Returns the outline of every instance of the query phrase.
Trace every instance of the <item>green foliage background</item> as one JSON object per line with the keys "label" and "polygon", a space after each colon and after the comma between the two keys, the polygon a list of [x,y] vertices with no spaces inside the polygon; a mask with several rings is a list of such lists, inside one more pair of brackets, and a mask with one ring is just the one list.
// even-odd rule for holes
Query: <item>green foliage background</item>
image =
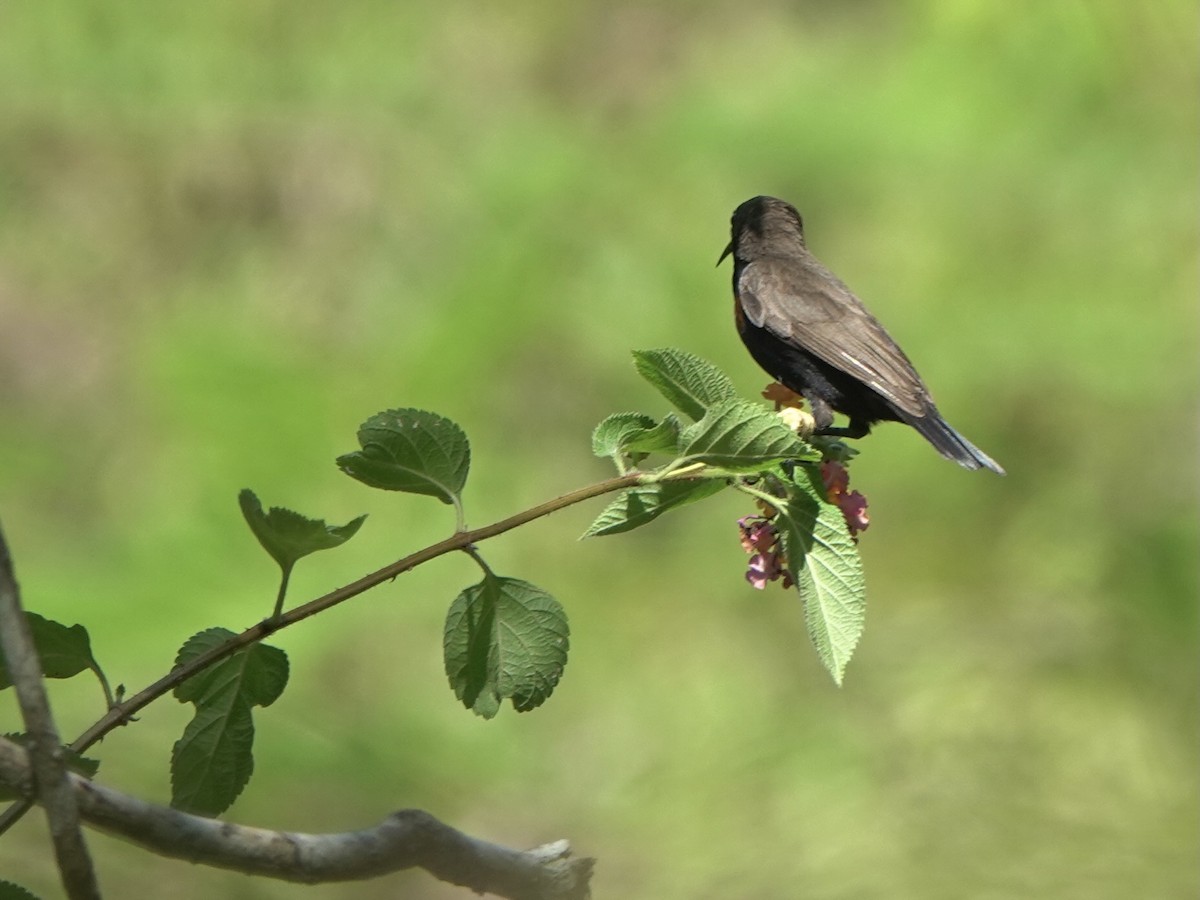
{"label": "green foliage background", "polygon": [[[873,527],[863,540],[870,597],[867,633],[839,691],[810,650],[794,593],[748,589],[733,519],[749,510],[732,495],[683,511],[641,533],[575,543],[601,503],[561,513],[488,546],[492,567],[552,591],[572,617],[572,659],[546,708],[485,722],[464,711],[445,684],[439,635],[447,604],[477,576],[468,558],[442,560],[273,639],[293,657],[289,691],[259,717],[256,777],[230,817],[269,827],[314,831],[360,827],[401,806],[421,806],[475,834],[518,846],[566,836],[599,860],[599,898],[1108,898],[1193,896],[1197,889],[1196,26],[1191,4],[1091,2],[422,4],[51,0],[0,8],[0,509],[29,607],[66,623],[83,621],[110,676],[136,690],[168,669],[182,640],[207,626],[243,627],[270,611],[277,572],[240,519],[237,490],[335,522],[371,513],[355,542],[298,566],[292,599],[307,599],[449,532],[453,513],[426,498],[372,493],[334,469],[366,416],[394,405],[427,408],[460,422],[473,442],[467,517],[476,526],[608,474],[587,445],[592,425],[614,409],[666,410],[629,366],[630,348],[676,345],[714,360],[749,394],[765,383],[732,330],[727,269],[713,270],[735,204],[759,192],[790,198],[805,215],[811,248],[870,303],[920,366],[950,421],[1008,468],[1007,479],[958,470],[906,429],[885,426],[863,444],[853,483],[870,496]],[[460,897],[417,872],[363,885],[299,888],[163,861],[99,835],[90,839],[109,895],[134,897],[167,883],[176,898]],[[167,757],[189,711],[168,699],[98,748],[105,782],[162,801],[169,795]],[[51,897],[58,892],[41,820],[32,815],[0,843],[0,873]],[[79,679],[51,686],[64,731],[73,735],[100,712],[98,688]]]}

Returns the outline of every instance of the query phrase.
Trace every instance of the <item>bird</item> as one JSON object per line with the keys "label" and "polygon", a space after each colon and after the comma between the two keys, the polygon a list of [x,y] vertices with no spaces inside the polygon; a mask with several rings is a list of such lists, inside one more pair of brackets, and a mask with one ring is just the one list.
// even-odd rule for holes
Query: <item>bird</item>
{"label": "bird", "polygon": [[[740,337],[755,361],[776,380],[809,402],[817,434],[851,438],[863,438],[878,421],[899,421],[911,426],[945,457],[968,469],[985,468],[1002,475],[1005,469],[951,427],[940,414],[929,391],[905,353],[855,294],[807,250],[802,218],[794,206],[776,197],[756,196],[738,205],[731,218],[731,239],[717,263],[733,255],[734,314]],[[835,411],[849,417],[847,427],[833,427]]]}

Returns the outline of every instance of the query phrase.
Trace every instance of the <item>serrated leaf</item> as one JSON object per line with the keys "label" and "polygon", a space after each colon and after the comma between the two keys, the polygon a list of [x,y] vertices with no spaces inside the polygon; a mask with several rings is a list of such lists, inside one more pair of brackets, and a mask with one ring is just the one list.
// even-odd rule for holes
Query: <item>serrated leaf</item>
{"label": "serrated leaf", "polygon": [[680,438],[682,446],[681,458],[689,462],[701,462],[732,471],[757,471],[781,459],[818,459],[818,453],[794,432],[774,413],[757,403],[736,399],[721,402],[711,407],[702,419],[684,430]]}
{"label": "serrated leaf", "polygon": [[255,732],[250,709],[242,704],[232,703],[223,707],[199,707],[174,746],[171,759],[172,807],[196,815],[215,816],[225,811],[243,791],[253,772],[254,763],[251,749]]}
{"label": "serrated leaf", "polygon": [[846,667],[859,641],[865,625],[866,593],[861,559],[839,506],[827,501],[815,466],[797,466],[795,472],[795,482],[790,483],[786,508],[779,513],[776,522],[782,533],[785,558],[803,603],[808,632],[821,660],[837,684],[841,686]]}
{"label": "serrated leaf", "polygon": [[687,481],[669,481],[637,486],[622,493],[601,512],[581,537],[602,536],[625,532],[649,523],[667,511],[705,498],[721,491],[727,484],[722,478]]}
{"label": "serrated leaf", "polygon": [[4,880],[0,880],[0,900],[40,900],[40,898],[20,885]]}
{"label": "serrated leaf", "polygon": [[[85,627],[79,624],[67,626],[32,612],[26,612],[27,618],[41,665],[43,675],[48,678],[69,678],[89,668],[99,673],[99,666],[91,652],[89,635]],[[2,650],[0,650],[0,689],[11,686],[12,682],[4,660]]]}
{"label": "serrated leaf", "polygon": [[633,351],[634,363],[637,371],[673,405],[694,420],[702,418],[707,408],[722,401],[737,398],[736,390],[731,380],[717,367],[699,357],[674,348]]}
{"label": "serrated leaf", "polygon": [[549,697],[563,673],[569,646],[569,629],[564,609],[551,595],[526,581],[487,574],[481,582],[462,591],[449,608],[444,630],[444,655],[446,672],[454,692],[467,708],[486,719],[495,716],[504,700],[509,699],[519,713],[538,707]]}
{"label": "serrated leaf", "polygon": [[657,424],[653,418],[644,414],[628,412],[612,414],[600,422],[593,431],[592,440],[593,453],[600,458],[610,457],[623,452],[630,438],[643,434],[654,429]]}
{"label": "serrated leaf", "polygon": [[311,553],[340,546],[354,536],[367,517],[362,515],[342,526],[329,526],[323,520],[311,519],[285,508],[271,507],[266,513],[254,492],[244,488],[238,495],[239,505],[246,521],[258,541],[273,559],[285,570],[290,569],[297,560]]}
{"label": "serrated leaf", "polygon": [[[254,731],[251,708],[271,705],[281,694],[288,680],[288,660],[283,650],[257,643],[204,670],[176,687],[174,693],[179,701],[195,703],[196,713],[172,751],[172,807],[200,815],[217,815],[229,807],[245,787],[253,770],[252,748]],[[183,665],[235,636],[227,629],[213,628],[192,636],[180,649],[175,665]]]}
{"label": "serrated leaf", "polygon": [[359,428],[358,435],[361,450],[338,457],[337,464],[347,474],[372,487],[435,496],[447,503],[458,503],[469,471],[470,451],[466,435],[454,422],[430,412],[406,408],[385,411],[371,417]]}
{"label": "serrated leaf", "polygon": [[70,748],[64,746],[63,751],[68,769],[72,772],[85,778],[92,779],[98,772],[100,765],[100,760],[83,756]]}

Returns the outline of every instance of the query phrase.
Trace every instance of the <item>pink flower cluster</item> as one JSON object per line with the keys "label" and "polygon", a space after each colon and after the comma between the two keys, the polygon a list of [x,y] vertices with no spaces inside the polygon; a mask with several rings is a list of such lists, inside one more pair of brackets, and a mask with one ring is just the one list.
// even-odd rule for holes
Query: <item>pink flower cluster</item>
{"label": "pink flower cluster", "polygon": [[858,491],[848,491],[849,473],[845,466],[839,462],[828,460],[821,464],[821,472],[826,491],[827,499],[839,506],[846,520],[851,535],[856,542],[858,533],[866,530],[869,525],[869,516],[867,512],[867,499]]}
{"label": "pink flower cluster", "polygon": [[783,578],[783,588],[790,587],[793,582],[782,553],[779,534],[767,516],[757,515],[743,516],[738,521],[741,537],[741,545],[746,552],[752,554],[745,577],[750,584],[757,589],[764,589],[768,582]]}

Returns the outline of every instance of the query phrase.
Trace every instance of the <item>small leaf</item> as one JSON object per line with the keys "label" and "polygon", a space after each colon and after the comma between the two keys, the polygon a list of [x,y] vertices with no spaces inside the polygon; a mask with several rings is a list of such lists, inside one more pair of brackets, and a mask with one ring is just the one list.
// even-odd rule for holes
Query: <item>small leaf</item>
{"label": "small leaf", "polygon": [[365,520],[365,514],[341,526],[328,526],[323,520],[311,519],[285,508],[273,507],[265,513],[257,496],[250,489],[243,489],[238,496],[239,504],[247,523],[262,546],[283,569],[290,569],[297,560],[311,553],[339,546],[354,536]]}
{"label": "small leaf", "polygon": [[635,487],[623,492],[600,513],[581,537],[601,536],[625,532],[646,524],[670,510],[705,498],[721,491],[727,485],[723,479],[713,479],[659,482]]}
{"label": "small leaf", "polygon": [[685,429],[681,436],[682,458],[690,462],[700,462],[734,471],[755,471],[782,459],[815,460],[819,457],[816,451],[783,423],[777,415],[759,404],[736,399],[718,403],[710,408],[702,419]]}
{"label": "small leaf", "polygon": [[447,503],[457,503],[468,475],[470,459],[469,443],[463,431],[453,422],[430,412],[404,408],[385,411],[372,416],[358,430],[358,439],[362,449],[339,457],[336,462],[344,472],[372,487],[435,496]]}
{"label": "small leaf", "polygon": [[[44,676],[48,678],[69,678],[87,669],[99,672],[99,666],[92,655],[89,636],[85,627],[79,624],[67,626],[32,612],[26,612],[27,617]],[[0,650],[0,689],[10,687],[12,682]]]}
{"label": "small leaf", "polygon": [[83,777],[90,779],[94,778],[100,767],[100,760],[83,756],[70,748],[64,746],[63,750],[67,767],[72,772]]}
{"label": "small leaf", "polygon": [[692,354],[672,348],[633,352],[635,366],[638,372],[674,406],[694,420],[701,419],[708,407],[719,402],[736,398],[736,390],[730,379],[714,365]]}
{"label": "small leaf", "polygon": [[837,684],[841,686],[846,667],[859,641],[865,625],[865,579],[857,546],[851,537],[843,514],[837,505],[826,501],[816,466],[797,466],[795,472],[796,482],[790,482],[786,506],[775,519],[781,531],[787,564],[803,602],[808,632],[821,660]]}
{"label": "small leaf", "polygon": [[623,452],[629,439],[653,430],[656,424],[653,418],[639,413],[617,413],[609,416],[600,422],[594,430],[592,438],[592,448],[595,455],[602,458],[610,457]]}
{"label": "small leaf", "polygon": [[[279,698],[288,680],[288,661],[284,651],[257,643],[198,673],[176,687],[174,693],[181,702],[194,702],[197,711],[172,752],[172,807],[201,815],[216,815],[228,808],[243,790],[253,770],[252,748],[254,732],[251,710],[256,706],[268,706]],[[183,665],[234,637],[233,633],[220,627],[198,633],[183,644],[175,665]]]}
{"label": "small leaf", "polygon": [[0,880],[0,900],[40,900],[40,898],[20,885],[4,880]]}
{"label": "small leaf", "polygon": [[632,453],[660,453],[673,455],[678,453],[682,424],[676,415],[670,412],[657,426],[650,430],[631,437],[626,445],[626,450]]}
{"label": "small leaf", "polygon": [[526,581],[492,575],[489,571],[481,582],[464,590],[451,605],[446,620],[444,638],[445,667],[452,689],[466,707],[484,718],[494,718],[504,700],[508,698],[519,713],[536,708],[548,698],[561,677],[567,658],[570,634],[564,609],[552,596]]}

